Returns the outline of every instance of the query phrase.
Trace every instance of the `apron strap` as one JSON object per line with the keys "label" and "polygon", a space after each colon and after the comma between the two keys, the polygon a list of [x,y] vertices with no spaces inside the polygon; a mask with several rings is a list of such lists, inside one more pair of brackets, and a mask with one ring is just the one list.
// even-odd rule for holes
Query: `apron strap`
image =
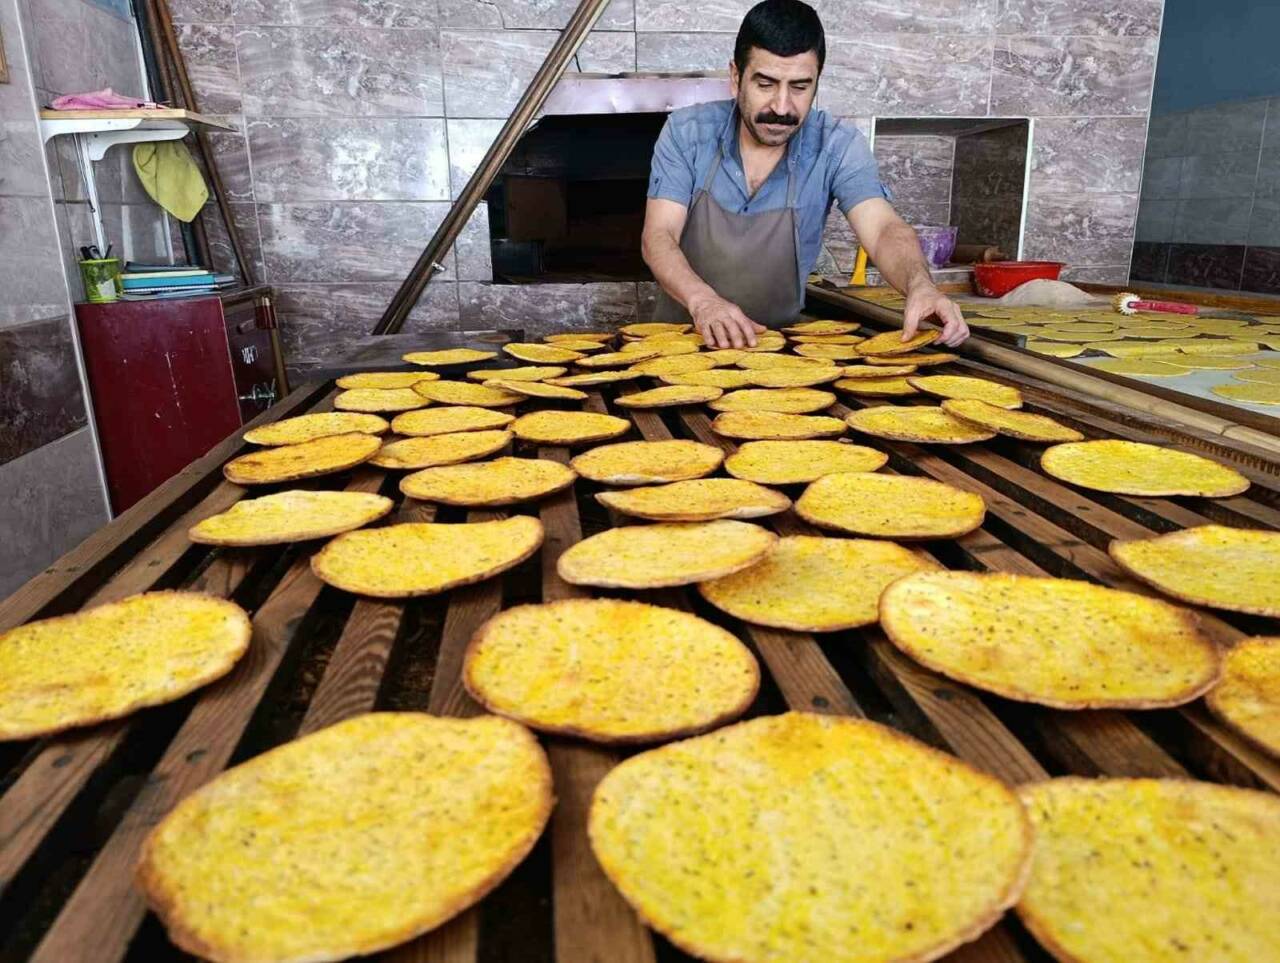
{"label": "apron strap", "polygon": [[720,169],[723,158],[723,150],[722,145],[718,145],[716,157],[709,169],[708,174],[701,188],[702,193],[710,194],[713,182]]}

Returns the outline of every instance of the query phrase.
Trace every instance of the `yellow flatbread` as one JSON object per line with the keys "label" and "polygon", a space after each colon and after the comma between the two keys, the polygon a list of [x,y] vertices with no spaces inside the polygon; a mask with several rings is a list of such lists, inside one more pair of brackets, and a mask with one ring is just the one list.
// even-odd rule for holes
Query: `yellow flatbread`
{"label": "yellow flatbread", "polygon": [[1016,409],[1022,406],[1022,394],[1016,388],[980,378],[944,375],[916,376],[907,379],[911,386],[926,393],[943,398],[980,400],[1004,409]]}
{"label": "yellow flatbread", "polygon": [[862,433],[891,440],[939,444],[967,444],[985,441],[995,437],[996,431],[956,418],[940,407],[898,407],[887,405],[852,411],[845,419],[849,426]]}
{"label": "yellow flatbread", "polygon": [[1240,381],[1273,385],[1280,385],[1280,369],[1274,368],[1250,368],[1234,371],[1233,377]]}
{"label": "yellow flatbread", "polygon": [[1089,367],[1116,374],[1149,377],[1176,377],[1190,375],[1191,369],[1177,366],[1155,358],[1131,357],[1100,361]]}
{"label": "yellow flatbread", "polygon": [[1280,618],[1280,532],[1234,528],[1218,525],[1203,525],[1145,539],[1112,541],[1109,550],[1116,562],[1129,573],[1171,597],[1194,604],[1276,618]]}
{"label": "yellow flatbread", "polygon": [[549,379],[547,383],[564,387],[580,387],[621,382],[638,379],[643,376],[639,373],[628,370],[602,370],[591,372],[571,375]]}
{"label": "yellow flatbread", "polygon": [[1083,440],[1083,434],[1046,416],[1020,411],[1013,411],[995,406],[981,400],[965,399],[946,399],[940,406],[948,414],[978,428],[995,431],[1003,435],[1027,441],[1047,443],[1058,443]]}
{"label": "yellow flatbread", "polygon": [[1061,778],[1021,788],[1021,795],[1035,826],[1035,855],[1032,875],[1016,911],[1033,935],[1059,959],[1107,963],[1164,963],[1177,959],[1223,963],[1253,963],[1280,958],[1280,927],[1276,926],[1276,868],[1280,861],[1280,800],[1273,794],[1186,780]]}
{"label": "yellow flatbread", "polygon": [[619,328],[620,333],[627,337],[641,338],[659,334],[666,334],[670,333],[681,334],[689,332],[693,329],[693,324],[685,323],[643,322],[625,325]]}
{"label": "yellow flatbread", "polygon": [[795,324],[782,328],[782,331],[788,334],[812,336],[834,336],[847,335],[859,329],[861,325],[857,323],[831,320],[813,320]]}
{"label": "yellow flatbread", "polygon": [[512,422],[510,428],[515,435],[523,441],[545,445],[578,445],[615,438],[627,433],[631,426],[627,420],[614,416],[592,412],[562,411],[545,410],[524,415]]}
{"label": "yellow flatbread", "polygon": [[1151,708],[1180,705],[1199,697],[1216,683],[1220,669],[1218,651],[1193,612],[1158,599],[1075,580],[959,571],[916,574],[893,584],[880,598],[880,619],[887,636],[903,651],[926,666],[952,678],[1011,699],[1067,709],[1108,708]]}
{"label": "yellow flatbread", "polygon": [[1160,497],[1178,495],[1209,497],[1226,497],[1244,492],[1249,486],[1249,480],[1233,469],[1201,456],[1154,445],[1113,439],[1062,444],[1048,449],[1041,457],[1041,468],[1048,474],[1063,481],[1085,488],[1122,494]]}
{"label": "yellow flatbread", "polygon": [[853,359],[861,357],[854,345],[824,344],[810,344],[800,344],[794,349],[797,355],[806,357],[839,361]]}
{"label": "yellow flatbread", "polygon": [[492,716],[460,720],[406,712],[364,714],[265,753],[223,774],[184,799],[146,838],[137,875],[139,886],[177,945],[193,955],[214,960],[335,960],[375,953],[438,927],[492,891],[524,858],[541,834],[552,809],[551,773],[545,754],[530,733],[518,724]]}
{"label": "yellow flatbread", "polygon": [[492,368],[469,371],[466,376],[469,380],[478,381],[482,383],[492,380],[517,381],[547,381],[553,378],[559,378],[567,373],[568,369],[562,366],[523,366],[507,368]]}
{"label": "yellow flatbread", "polygon": [[724,459],[724,452],[717,447],[687,440],[626,442],[598,447],[574,458],[570,464],[581,476],[593,481],[614,485],[641,485],[658,484],[704,477],[717,469]]}
{"label": "yellow flatbread", "polygon": [[371,460],[371,464],[384,468],[402,470],[415,470],[434,466],[449,465],[485,458],[502,450],[512,442],[513,434],[509,429],[470,431],[421,437],[412,437],[386,442]]}
{"label": "yellow flatbread", "polygon": [[1242,384],[1229,384],[1214,386],[1211,390],[1214,394],[1231,400],[1268,405],[1280,405],[1280,385],[1253,382]]}
{"label": "yellow flatbread", "polygon": [[756,563],[774,549],[778,536],[756,525],[734,519],[702,522],[632,525],[607,530],[576,543],[561,555],[556,567],[560,577],[573,584],[614,588],[649,589],[691,584],[729,574]]}
{"label": "yellow flatbread", "polygon": [[1084,345],[1077,343],[1057,342],[1041,340],[1028,340],[1025,345],[1026,350],[1053,357],[1062,358],[1076,357],[1084,351]]}
{"label": "yellow flatbread", "polygon": [[1224,656],[1222,680],[1205,698],[1209,708],[1227,724],[1276,756],[1280,758],[1280,637],[1254,637],[1239,642]]}
{"label": "yellow flatbread", "polygon": [[762,353],[758,354],[747,354],[736,362],[739,368],[758,371],[784,368],[823,369],[838,367],[830,359],[808,358],[795,355],[778,353]]}
{"label": "yellow flatbread", "polygon": [[985,504],[981,496],[933,480],[911,476],[884,475],[866,472],[826,474],[810,484],[795,504],[796,513],[816,526],[855,535],[908,539],[933,539],[956,538],[980,527],[985,517]]}
{"label": "yellow flatbread", "polygon": [[463,674],[465,688],[484,707],[537,729],[609,743],[632,743],[671,739],[704,731],[740,716],[754,700],[759,684],[759,667],[748,649],[732,633],[686,612],[621,599],[573,599],[541,605],[526,605],[503,611],[483,625],[468,647]]}
{"label": "yellow flatbread", "polygon": [[[1271,355],[1264,354],[1250,358],[1248,362],[1259,367],[1270,368],[1280,368],[1280,355],[1271,354]],[[1197,360],[1201,361],[1206,360],[1202,358]]]}
{"label": "yellow flatbread", "polygon": [[342,391],[335,397],[333,403],[336,410],[372,413],[399,412],[425,407],[431,403],[426,397],[409,388],[358,388]]}
{"label": "yellow flatbread", "polygon": [[893,365],[870,365],[865,363],[845,366],[842,370],[844,378],[882,378],[901,377],[913,374],[918,370],[918,366],[913,364]]}
{"label": "yellow flatbread", "polygon": [[301,443],[268,448],[235,458],[223,466],[223,473],[227,480],[241,485],[272,484],[335,473],[354,467],[371,459],[381,447],[382,441],[378,436],[358,433],[323,436]]}
{"label": "yellow flatbread", "polygon": [[563,341],[588,340],[600,343],[606,343],[613,340],[616,335],[612,332],[564,332],[545,336],[543,340],[548,343],[554,344]]}
{"label": "yellow flatbread", "polygon": [[432,351],[412,352],[402,355],[402,360],[409,363],[427,366],[444,366],[464,364],[471,364],[493,359],[497,356],[497,352],[465,348]]}
{"label": "yellow flatbread", "polygon": [[620,394],[616,399],[616,404],[623,408],[645,409],[699,404],[718,399],[723,393],[722,389],[711,386],[683,385],[665,385],[660,387],[628,394]]}
{"label": "yellow flatbread", "polygon": [[1101,333],[1109,333],[1116,330],[1116,324],[1112,321],[1071,321],[1057,323],[1049,327],[1056,332],[1088,334]]}
{"label": "yellow flatbread", "polygon": [[854,345],[866,339],[862,336],[847,334],[839,335],[797,335],[790,337],[789,341],[795,344],[840,345]]}
{"label": "yellow flatbread", "polygon": [[726,458],[724,464],[726,472],[732,476],[767,485],[782,485],[807,483],[829,474],[844,472],[874,472],[886,464],[889,456],[874,449],[839,441],[815,440],[792,441],[753,441],[744,443],[737,451]]}
{"label": "yellow flatbread", "polygon": [[660,357],[656,351],[651,351],[640,353],[618,351],[584,356],[575,361],[575,366],[593,370],[615,368],[626,368],[645,360],[654,359]]}
{"label": "yellow flatbread", "polygon": [[527,397],[556,400],[579,401],[587,399],[587,394],[579,389],[537,381],[509,381],[500,379],[483,382],[486,387]]}
{"label": "yellow flatbread", "polygon": [[767,335],[759,335],[755,345],[745,345],[740,349],[748,353],[765,353],[782,351],[786,345],[786,339],[780,335],[773,336]]}
{"label": "yellow flatbread", "polygon": [[918,333],[908,340],[904,340],[901,331],[888,331],[871,337],[857,345],[859,355],[866,356],[893,356],[912,353],[937,341],[941,336],[941,331],[931,330]]}
{"label": "yellow flatbread", "polygon": [[832,366],[798,367],[785,367],[761,370],[749,370],[744,372],[748,377],[748,383],[761,388],[800,388],[832,383],[840,379],[842,368]]}
{"label": "yellow flatbread", "polygon": [[582,353],[586,353],[602,350],[605,346],[603,342],[589,339],[563,339],[552,342],[547,342],[555,347]]}
{"label": "yellow flatbread", "polygon": [[426,371],[412,371],[410,372],[358,372],[342,376],[336,379],[336,386],[343,389],[372,388],[380,389],[409,388],[415,383],[424,380],[435,380],[440,377],[438,373]]}
{"label": "yellow flatbread", "polygon": [[472,406],[445,406],[403,413],[392,421],[392,429],[396,434],[406,436],[427,436],[503,428],[515,421],[515,416],[507,412]]}
{"label": "yellow flatbread", "polygon": [[1034,338],[1051,341],[1063,341],[1069,343],[1081,343],[1087,345],[1121,341],[1127,336],[1119,331],[1084,333],[1077,331],[1064,331],[1048,326],[1035,329]]}
{"label": "yellow flatbread", "polygon": [[596,498],[601,504],[620,513],[653,521],[708,521],[723,518],[747,519],[777,514],[791,508],[790,498],[758,484],[735,478],[702,478],[671,483],[663,485],[597,493]]}
{"label": "yellow flatbread", "polygon": [[758,718],[631,757],[612,770],[598,786],[589,812],[588,831],[593,851],[605,873],[644,920],[679,947],[701,959],[723,961],[920,961],[937,959],[991,927],[1022,891],[1033,846],[1029,821],[1014,793],[994,778],[891,729],[869,721],[814,714],[790,713]]}
{"label": "yellow flatbread", "polygon": [[834,383],[834,387],[849,394],[874,397],[891,396],[905,396],[917,394],[917,389],[904,377],[861,377],[859,378],[842,378]]}
{"label": "yellow flatbread", "polygon": [[1257,343],[1221,338],[1196,338],[1194,339],[1172,339],[1160,342],[1166,346],[1175,347],[1179,352],[1187,354],[1228,355],[1238,355],[1254,353],[1259,350]]}
{"label": "yellow flatbread", "polygon": [[1150,358],[1170,362],[1174,357],[1178,357],[1175,347],[1170,345],[1168,341],[1119,341],[1112,343],[1086,346],[1101,353],[1117,358]]}
{"label": "yellow flatbread", "polygon": [[717,349],[703,352],[702,357],[713,360],[717,366],[724,366],[736,364],[740,360],[749,355],[745,350],[728,348],[729,349]]}
{"label": "yellow flatbread", "polygon": [[752,384],[752,372],[742,371],[725,368],[716,368],[711,370],[672,374],[663,374],[658,376],[658,380],[666,384],[681,385],[712,386],[725,390],[745,387]]}
{"label": "yellow flatbread", "polygon": [[159,591],[136,595],[68,615],[30,622],[0,634],[0,740],[25,739],[119,718],[145,707],[170,702],[225,675],[247,650],[251,633],[250,619],[237,604],[196,592]]}
{"label": "yellow flatbread", "polygon": [[310,560],[313,572],[326,583],[349,592],[383,598],[400,598],[429,595],[490,578],[524,561],[537,551],[544,537],[540,520],[525,515],[501,520],[456,524],[406,523],[356,531],[337,536]]}
{"label": "yellow flatbread", "polygon": [[699,351],[698,345],[684,340],[659,339],[644,339],[639,341],[630,342],[623,346],[622,352],[652,356],[665,357],[690,355]]}
{"label": "yellow flatbread", "polygon": [[1185,325],[1162,324],[1160,325],[1138,326],[1127,326],[1121,329],[1126,338],[1163,340],[1172,337],[1176,337],[1181,332],[1190,329]]}
{"label": "yellow flatbread", "polygon": [[712,604],[735,618],[751,623],[802,632],[830,632],[872,625],[878,620],[878,599],[885,588],[897,579],[916,572],[936,569],[938,565],[903,547],[886,541],[805,536],[782,537],[776,549],[758,564],[728,576],[698,584],[698,591]]}
{"label": "yellow flatbread", "polygon": [[331,536],[361,527],[388,514],[394,508],[391,499],[376,494],[348,491],[292,490],[239,501],[226,511],[200,521],[188,530],[188,538],[195,543],[230,546],[253,546],[279,544]]}
{"label": "yellow flatbread", "polygon": [[557,365],[579,360],[585,357],[583,353],[555,345],[531,343],[510,343],[503,346],[504,353],[521,360],[537,364]]}
{"label": "yellow flatbread", "polygon": [[752,440],[775,439],[803,439],[838,436],[845,432],[845,423],[837,418],[825,416],[803,415],[756,411],[732,411],[718,414],[711,424],[712,430],[724,437]]}
{"label": "yellow flatbread", "polygon": [[806,388],[784,388],[780,389],[750,389],[731,392],[711,401],[709,407],[716,411],[769,411],[798,414],[804,414],[824,410],[836,402],[836,396],[830,392]]}
{"label": "yellow flatbread", "polygon": [[539,499],[563,490],[573,484],[577,476],[572,469],[555,461],[525,458],[503,457],[495,460],[428,468],[406,476],[400,483],[401,491],[412,498],[444,504],[471,507],[486,507],[501,506]]}
{"label": "yellow flatbread", "polygon": [[354,433],[381,435],[388,431],[389,425],[386,419],[372,414],[334,412],[302,415],[268,424],[247,431],[244,436],[245,442],[267,446],[293,445],[324,437]]}
{"label": "yellow flatbread", "polygon": [[1155,356],[1162,362],[1190,369],[1215,370],[1231,370],[1246,369],[1256,364],[1261,366],[1266,362],[1237,357],[1198,355],[1191,355],[1179,353],[1172,353]]}
{"label": "yellow flatbread", "polygon": [[946,352],[914,352],[890,355],[875,355],[864,357],[863,362],[870,365],[893,365],[912,364],[918,367],[930,366],[948,363],[958,360],[958,355]]}
{"label": "yellow flatbread", "polygon": [[466,382],[442,380],[441,381],[420,383],[412,389],[427,398],[442,404],[492,408],[497,407],[508,407],[518,404],[524,400],[524,396],[517,393]]}
{"label": "yellow flatbread", "polygon": [[631,367],[632,370],[647,376],[656,377],[666,374],[677,374],[708,370],[716,367],[716,361],[694,354],[671,357],[659,357],[639,362]]}

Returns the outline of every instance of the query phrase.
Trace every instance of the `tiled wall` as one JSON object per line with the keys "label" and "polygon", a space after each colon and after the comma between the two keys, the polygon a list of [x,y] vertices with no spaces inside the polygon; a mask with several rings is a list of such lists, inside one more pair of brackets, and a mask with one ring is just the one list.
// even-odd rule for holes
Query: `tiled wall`
{"label": "tiled wall", "polygon": [[1025,176],[1028,129],[1020,124],[963,135],[956,138],[952,201],[953,223],[958,227],[957,244],[995,244],[1012,259],[1017,255]]}
{"label": "tiled wall", "polygon": [[882,180],[892,193],[896,210],[909,224],[945,225],[950,223],[956,138],[948,136],[922,135],[883,135],[875,139],[873,148]]}
{"label": "tiled wall", "polygon": [[0,0],[0,24],[11,83],[0,85],[0,599],[106,520],[106,506],[77,363],[55,200],[63,195],[56,156],[42,149],[36,123],[37,99],[45,96],[37,84],[42,77],[57,77],[63,67],[90,78],[95,36],[114,15],[74,0],[42,3],[49,22],[34,29],[27,10],[14,0]]}
{"label": "tiled wall", "polygon": [[[321,354],[336,337],[366,332],[487,147],[575,6],[571,0],[172,0],[203,109],[227,116],[246,133],[219,138],[238,218],[267,280],[278,289],[288,344],[297,357]],[[1030,116],[1037,117],[1033,180],[1027,224],[1027,256],[1060,256],[1072,263],[1067,276],[1120,280],[1127,277],[1162,0],[816,0],[828,34],[829,55],[819,105],[868,128],[871,116]],[[499,314],[544,326],[569,322],[596,324],[646,313],[652,302],[652,284],[500,289],[489,285],[486,212],[480,210],[448,264],[449,273],[431,284],[411,323],[421,326],[496,324]],[[751,0],[613,0],[572,66],[583,71],[678,71],[726,69],[735,32]],[[828,248],[850,262],[848,230],[833,219]]]}
{"label": "tiled wall", "polygon": [[1249,100],[1154,116],[1145,164],[1133,268],[1134,279],[1280,294],[1280,98]]}

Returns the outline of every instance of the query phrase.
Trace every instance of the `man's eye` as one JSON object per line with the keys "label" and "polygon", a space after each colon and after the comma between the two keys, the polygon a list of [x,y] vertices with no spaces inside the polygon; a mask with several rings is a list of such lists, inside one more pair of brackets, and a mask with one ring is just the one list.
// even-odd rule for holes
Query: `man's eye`
{"label": "man's eye", "polygon": [[770,89],[775,85],[771,82],[759,81],[758,86],[762,89]]}

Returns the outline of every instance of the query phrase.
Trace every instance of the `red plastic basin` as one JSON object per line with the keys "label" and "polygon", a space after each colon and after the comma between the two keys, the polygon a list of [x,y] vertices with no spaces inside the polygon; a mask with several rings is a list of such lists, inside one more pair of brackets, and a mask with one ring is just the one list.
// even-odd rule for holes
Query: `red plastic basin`
{"label": "red plastic basin", "polygon": [[1056,280],[1064,266],[1064,262],[1046,261],[996,261],[992,262],[974,264],[974,285],[978,294],[985,297],[999,297],[1027,282],[1036,279],[1045,279]]}

